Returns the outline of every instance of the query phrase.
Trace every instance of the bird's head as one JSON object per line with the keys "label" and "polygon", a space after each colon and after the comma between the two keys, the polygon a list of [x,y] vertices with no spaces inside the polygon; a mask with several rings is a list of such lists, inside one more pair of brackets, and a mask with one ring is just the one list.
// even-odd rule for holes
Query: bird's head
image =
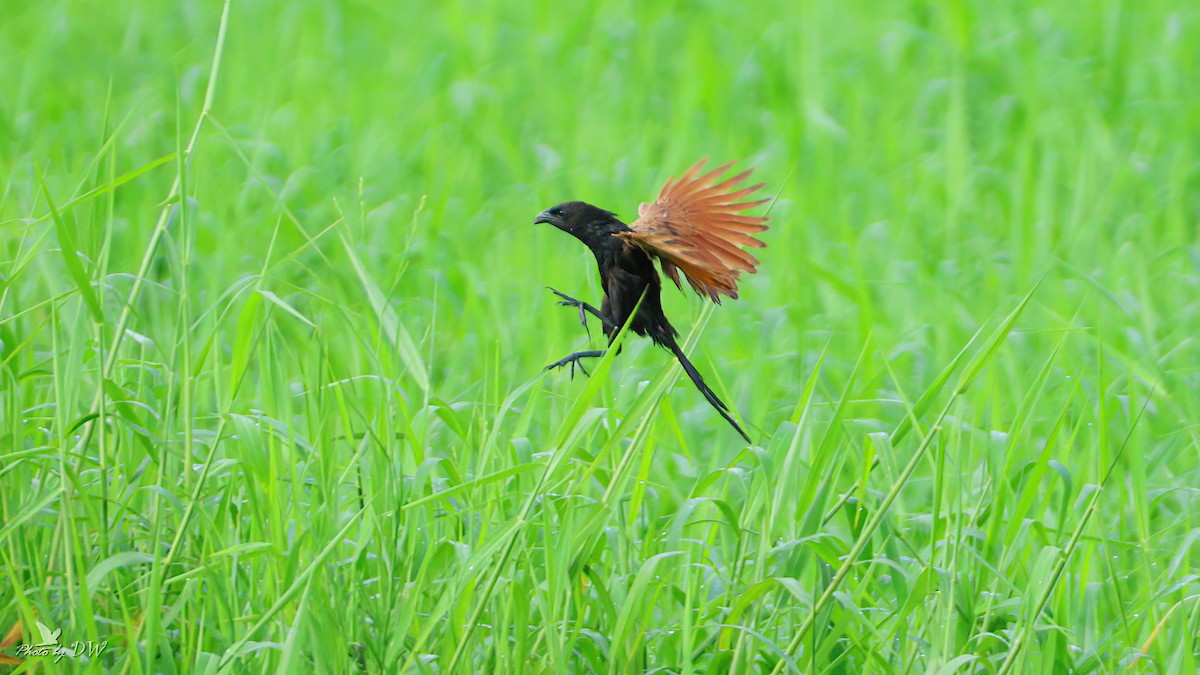
{"label": "bird's head", "polygon": [[584,202],[575,201],[560,204],[545,210],[535,218],[534,223],[548,223],[574,236],[590,246],[611,234],[629,229],[613,213]]}

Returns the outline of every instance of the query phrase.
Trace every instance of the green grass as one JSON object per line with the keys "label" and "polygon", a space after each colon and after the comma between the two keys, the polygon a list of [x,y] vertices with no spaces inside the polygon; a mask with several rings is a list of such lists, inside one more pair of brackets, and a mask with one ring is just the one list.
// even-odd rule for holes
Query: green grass
{"label": "green grass", "polygon": [[[212,2],[49,3],[7,2],[0,28],[0,612],[0,632],[40,620],[72,641],[109,641],[100,655],[26,660],[12,672],[477,672],[1180,673],[1200,670],[1200,100],[1200,10],[1183,3],[630,3],[298,3]],[[532,216],[560,200],[584,199],[626,215],[701,156],[746,162],[776,195],[761,271],[719,309],[669,289],[663,299],[695,362],[757,441],[747,448],[659,349],[635,335],[584,379],[540,368],[588,342],[572,310],[556,307],[545,285],[597,302],[601,294],[588,250]]]}

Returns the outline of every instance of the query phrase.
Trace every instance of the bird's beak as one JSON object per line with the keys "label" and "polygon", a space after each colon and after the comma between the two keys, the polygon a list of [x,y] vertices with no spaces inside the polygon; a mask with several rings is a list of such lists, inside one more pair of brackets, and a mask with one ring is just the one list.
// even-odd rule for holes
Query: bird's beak
{"label": "bird's beak", "polygon": [[537,215],[534,220],[534,224],[539,224],[546,223],[553,224],[554,220],[553,216],[549,212],[549,210],[545,210]]}

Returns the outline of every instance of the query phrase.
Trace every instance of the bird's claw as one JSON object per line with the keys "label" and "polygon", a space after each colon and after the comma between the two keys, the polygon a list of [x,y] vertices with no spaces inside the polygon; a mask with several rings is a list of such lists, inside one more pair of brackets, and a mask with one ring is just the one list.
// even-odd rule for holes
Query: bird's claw
{"label": "bird's claw", "polygon": [[586,318],[586,311],[584,302],[567,295],[551,287],[547,287],[553,293],[563,299],[556,303],[560,306],[575,307],[578,311],[580,323],[584,326],[587,331],[589,340],[591,339],[590,332]]}
{"label": "bird's claw", "polygon": [[586,375],[590,377],[590,374],[583,365],[580,360],[582,356],[581,354],[572,354],[556,362],[547,366],[544,370],[550,370],[570,365],[570,377],[573,381],[576,366]]}

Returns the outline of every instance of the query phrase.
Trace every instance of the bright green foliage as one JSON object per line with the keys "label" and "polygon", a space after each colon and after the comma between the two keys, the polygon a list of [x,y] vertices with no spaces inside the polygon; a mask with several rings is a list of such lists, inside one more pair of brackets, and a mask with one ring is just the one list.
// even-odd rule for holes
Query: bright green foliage
{"label": "bright green foliage", "polygon": [[[1200,658],[1200,6],[1178,2],[879,2],[515,3],[245,2],[64,2],[6,1],[0,41],[0,637],[17,621],[35,643],[34,620],[62,631],[61,643],[108,640],[104,653],[43,661],[38,672],[631,672],[1026,673],[1197,672]],[[577,241],[531,219],[554,202],[582,198],[625,215],[701,156],[746,162],[777,196],[760,272],[720,309],[667,288],[665,306],[699,368],[758,441],[748,449],[681,375],[669,354],[630,334],[621,355],[590,363],[590,379],[540,369],[590,339],[545,286],[598,302],[595,262]]]}

